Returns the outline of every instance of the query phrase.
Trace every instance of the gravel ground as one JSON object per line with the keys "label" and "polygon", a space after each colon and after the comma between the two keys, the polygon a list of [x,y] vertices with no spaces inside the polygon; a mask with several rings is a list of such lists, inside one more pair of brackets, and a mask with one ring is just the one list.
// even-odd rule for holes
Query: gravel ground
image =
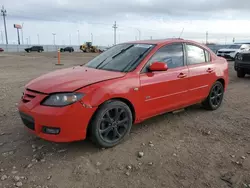
{"label": "gravel ground", "polygon": [[62,54],[62,62],[65,66],[56,66],[56,54],[50,53],[12,54],[0,53],[0,107],[0,187],[10,187],[71,188],[102,188],[121,187],[156,188],[160,187],[173,188],[189,187],[196,188],[208,187],[215,188],[225,188],[229,187],[238,188],[250,187],[250,91],[250,77],[239,79],[233,69],[233,62],[229,62],[230,66],[230,82],[221,108],[212,112],[204,110],[199,105],[195,105],[178,114],[168,113],[148,120],[138,125],[133,126],[131,135],[125,142],[111,149],[98,149],[89,141],[60,144],[53,143],[45,141],[29,133],[24,127],[18,114],[16,106],[21,96],[25,84],[32,79],[40,75],[56,69],[68,67],[86,62],[95,56],[94,54],[72,53]]}

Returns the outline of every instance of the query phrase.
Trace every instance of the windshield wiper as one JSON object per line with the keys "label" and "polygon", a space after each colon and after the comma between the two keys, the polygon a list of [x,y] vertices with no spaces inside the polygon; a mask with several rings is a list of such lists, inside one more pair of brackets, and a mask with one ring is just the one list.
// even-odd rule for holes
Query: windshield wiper
{"label": "windshield wiper", "polygon": [[94,68],[98,69],[109,57],[108,57],[106,58]]}
{"label": "windshield wiper", "polygon": [[130,69],[141,57],[144,57],[142,56],[150,50],[148,49],[150,49],[152,48],[148,48],[147,50],[142,53],[139,55],[138,56],[135,60],[130,61],[126,67],[121,71],[124,72],[125,72],[125,71]]}
{"label": "windshield wiper", "polygon": [[127,47],[128,48],[123,49],[118,53],[113,56],[112,55],[112,59],[113,59],[119,55],[123,53],[135,45],[133,44]]}
{"label": "windshield wiper", "polygon": [[[127,47],[128,48],[123,49],[119,52],[110,58],[114,59],[114,58],[128,50],[130,48],[134,46],[135,45],[131,45]],[[109,61],[102,66],[102,64],[110,57],[108,57],[106,58],[94,68],[98,69],[102,67],[101,66],[103,67],[109,63],[111,61]]]}
{"label": "windshield wiper", "polygon": [[114,59],[116,58],[114,57],[116,57],[123,53],[135,45],[130,45],[130,46],[126,48],[121,50],[120,52],[110,58],[113,59],[107,62],[108,63],[102,64],[106,61],[107,57],[100,65],[99,63],[98,68],[103,68],[104,67]]}

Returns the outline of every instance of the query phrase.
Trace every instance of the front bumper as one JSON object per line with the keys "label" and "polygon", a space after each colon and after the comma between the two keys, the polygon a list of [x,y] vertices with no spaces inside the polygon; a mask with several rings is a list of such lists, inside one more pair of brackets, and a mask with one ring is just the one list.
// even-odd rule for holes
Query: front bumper
{"label": "front bumper", "polygon": [[[80,140],[85,140],[87,132],[87,127],[92,116],[97,108],[86,108],[79,102],[73,104],[69,106],[61,107],[53,107],[43,106],[38,103],[34,100],[29,102],[21,100],[18,105],[20,116],[24,124],[28,129],[31,132],[43,139],[55,142],[70,142]],[[47,128],[59,130],[59,134],[49,134],[44,131]],[[40,99],[36,99],[37,97],[34,99],[39,100],[44,97],[40,97]],[[33,102],[33,105],[29,104]]]}
{"label": "front bumper", "polygon": [[235,60],[234,68],[236,71],[242,69],[243,69],[248,72],[250,72],[250,61],[248,62],[241,61],[237,60]]}
{"label": "front bumper", "polygon": [[218,56],[226,58],[234,59],[236,54],[236,52],[219,52],[219,51],[215,54]]}

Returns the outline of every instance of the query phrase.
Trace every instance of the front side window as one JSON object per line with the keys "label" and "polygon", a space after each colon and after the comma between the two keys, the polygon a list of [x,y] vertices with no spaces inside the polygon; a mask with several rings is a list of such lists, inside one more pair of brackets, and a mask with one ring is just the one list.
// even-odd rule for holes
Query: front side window
{"label": "front side window", "polygon": [[174,68],[180,67],[184,66],[184,62],[183,45],[180,43],[176,44],[173,44],[167,45],[159,49],[152,57],[147,64],[147,65],[143,70],[142,72],[146,72],[148,67],[149,66],[154,62],[161,62],[166,63],[169,69]]}
{"label": "front side window", "polygon": [[187,62],[189,65],[198,64],[206,62],[205,54],[203,49],[197,46],[189,44],[186,45],[187,55]]}
{"label": "front side window", "polygon": [[104,52],[89,62],[85,65],[84,66],[92,68],[106,70],[123,72],[127,72],[131,71],[137,67],[140,62],[140,60],[144,58],[147,53],[155,46],[151,44],[134,44],[128,43],[130,44],[120,44],[113,47]]}

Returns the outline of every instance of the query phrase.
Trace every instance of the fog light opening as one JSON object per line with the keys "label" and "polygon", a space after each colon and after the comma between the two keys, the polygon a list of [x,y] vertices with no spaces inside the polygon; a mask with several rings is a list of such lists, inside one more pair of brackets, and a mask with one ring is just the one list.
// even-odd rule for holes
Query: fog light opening
{"label": "fog light opening", "polygon": [[45,127],[45,125],[42,129],[42,132],[46,134],[51,134],[56,135],[60,133],[60,128],[49,127]]}

